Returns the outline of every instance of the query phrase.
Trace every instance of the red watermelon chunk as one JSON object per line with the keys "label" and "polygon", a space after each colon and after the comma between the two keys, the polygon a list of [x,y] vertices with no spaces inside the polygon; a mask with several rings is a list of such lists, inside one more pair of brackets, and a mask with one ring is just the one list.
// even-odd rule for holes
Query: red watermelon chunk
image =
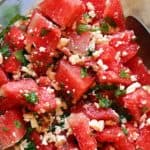
{"label": "red watermelon chunk", "polygon": [[26,35],[21,29],[15,26],[13,26],[13,28],[12,26],[7,34],[6,34],[5,38],[5,42],[8,43],[8,44],[10,47],[11,48],[14,50],[17,50],[25,48],[24,47],[24,42]]}
{"label": "red watermelon chunk", "polygon": [[0,70],[0,86],[8,82],[8,79],[5,73],[2,69],[1,67]]}
{"label": "red watermelon chunk", "polygon": [[71,116],[69,118],[69,123],[74,135],[76,138],[79,144],[80,149],[83,150],[95,150],[97,147],[96,141],[94,137],[92,135],[90,130],[89,123],[90,120],[82,113],[78,113],[76,114],[71,114]]}
{"label": "red watermelon chunk", "polygon": [[16,143],[20,141],[23,137],[25,135],[26,131],[22,117],[21,112],[20,112],[17,110],[13,111],[15,110],[9,110],[11,111],[6,111],[6,113],[5,114],[0,116],[0,149],[5,149],[12,146]]}
{"label": "red watermelon chunk", "polygon": [[135,149],[134,145],[130,143],[125,135],[122,130],[118,127],[110,127],[112,128],[104,129],[104,131],[102,132],[97,133],[97,140],[100,142],[109,142],[113,143],[116,149],[119,150],[135,150]]}
{"label": "red watermelon chunk", "polygon": [[90,119],[103,120],[112,120],[117,122],[119,121],[119,117],[115,111],[111,109],[103,109],[99,108],[99,109],[97,108],[93,105],[87,105],[89,104],[83,106],[83,111]]}
{"label": "red watermelon chunk", "polygon": [[38,88],[37,85],[34,80],[30,79],[25,79],[18,81],[14,81],[6,83],[7,84],[2,85],[1,90],[1,92],[2,96],[6,97],[6,102],[3,103],[9,102],[7,103],[12,103],[14,105],[18,105],[16,106],[20,105],[19,106],[26,103],[26,100],[25,102],[23,94],[29,92],[37,92]]}
{"label": "red watermelon chunk", "polygon": [[121,62],[126,63],[128,61],[137,54],[139,48],[138,44],[134,42],[135,36],[133,31],[123,31],[125,32],[120,32],[111,36],[110,35],[110,40],[109,45],[110,45],[117,50],[117,52],[121,53],[120,54]]}
{"label": "red watermelon chunk", "polygon": [[141,88],[139,89],[138,89],[133,92],[128,94],[123,97],[122,98],[122,99],[124,103],[124,107],[128,109],[129,111],[134,117],[138,122],[140,118],[140,116],[141,116],[143,112],[141,112],[145,109],[149,111],[150,109],[150,94],[146,91]]}
{"label": "red watermelon chunk", "polygon": [[34,105],[31,109],[36,112],[40,114],[41,113],[43,113],[51,111],[55,109],[56,107],[56,103],[54,91],[50,88],[43,88],[45,87],[41,88],[38,90],[38,103]]}
{"label": "red watermelon chunk", "polygon": [[137,79],[141,82],[139,83],[146,84],[150,84],[150,74],[147,67],[145,66],[141,58],[136,56],[128,62],[127,63],[126,65],[130,68],[135,75],[137,75]]}
{"label": "red watermelon chunk", "polygon": [[99,19],[103,18],[105,8],[105,4],[106,0],[83,0],[83,1],[87,6],[87,2],[88,4],[89,2],[94,6],[95,10],[96,13]]}
{"label": "red watermelon chunk", "polygon": [[118,28],[121,30],[125,30],[125,19],[124,17],[122,8],[120,0],[109,0],[106,4],[106,6],[104,12],[104,18],[110,17],[108,18],[110,18],[116,23]]}
{"label": "red watermelon chunk", "polygon": [[68,90],[73,94],[73,98],[74,102],[78,101],[85,92],[89,89],[92,84],[94,80],[94,78],[90,76],[89,75],[83,78],[81,76],[81,67],[75,66],[74,66],[70,64],[66,61],[65,60],[61,60],[58,67],[56,75],[56,79],[59,83],[63,84],[66,89],[67,90]]}
{"label": "red watermelon chunk", "polygon": [[12,55],[6,60],[5,60],[2,66],[5,72],[10,73],[16,73],[18,70],[19,72],[19,70],[21,67],[21,62],[18,61],[14,55]]}
{"label": "red watermelon chunk", "polygon": [[57,24],[63,27],[67,27],[72,25],[78,18],[79,17],[81,16],[84,11],[84,6],[81,0],[59,0],[59,2],[54,0],[44,0],[39,6],[40,11],[46,16],[52,20]]}
{"label": "red watermelon chunk", "polygon": [[140,135],[136,142],[136,147],[143,150],[149,150],[150,146],[150,129],[146,127],[144,127],[144,128],[140,130]]}

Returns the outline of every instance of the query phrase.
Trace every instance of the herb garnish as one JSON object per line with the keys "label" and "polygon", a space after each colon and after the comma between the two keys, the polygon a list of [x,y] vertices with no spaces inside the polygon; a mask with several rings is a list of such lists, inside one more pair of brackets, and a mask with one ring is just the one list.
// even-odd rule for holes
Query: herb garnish
{"label": "herb garnish", "polygon": [[84,67],[82,68],[81,69],[81,73],[80,71],[81,77],[82,78],[88,77],[87,76],[88,74],[87,70],[88,69]]}
{"label": "herb garnish", "polygon": [[14,123],[15,127],[19,129],[20,127],[21,129],[22,124],[19,120],[15,120]]}
{"label": "herb garnish", "polygon": [[35,104],[38,100],[38,98],[35,92],[31,92],[29,93],[25,93],[24,96],[27,102],[28,101],[30,103]]}
{"label": "herb garnish", "polygon": [[29,63],[28,62],[24,55],[24,50],[18,50],[20,51],[16,51],[15,54],[16,59],[19,61],[25,66]]}

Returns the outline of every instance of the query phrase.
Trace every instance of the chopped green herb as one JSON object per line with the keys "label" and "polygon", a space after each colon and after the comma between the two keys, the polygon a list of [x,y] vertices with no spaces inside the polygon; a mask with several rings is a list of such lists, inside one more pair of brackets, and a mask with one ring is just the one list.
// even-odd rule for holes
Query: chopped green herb
{"label": "chopped green herb", "polygon": [[123,127],[121,128],[124,134],[127,135],[128,135],[128,131],[127,128]]}
{"label": "chopped green herb", "polygon": [[142,113],[147,113],[149,110],[149,108],[145,106],[142,108]]}
{"label": "chopped green herb", "polygon": [[112,101],[108,100],[110,99],[105,98],[101,98],[99,101],[99,106],[102,108],[107,108],[111,107]]}
{"label": "chopped green herb", "polygon": [[0,39],[3,39],[5,35],[5,34],[9,32],[9,27],[7,27],[3,29],[0,33]]}
{"label": "chopped green herb", "polygon": [[81,68],[81,73],[80,71],[81,77],[82,78],[88,77],[86,76],[88,75],[87,68],[83,67],[85,68]]}
{"label": "chopped green herb", "polygon": [[129,78],[130,77],[128,72],[125,72],[127,71],[123,69],[120,71],[120,75],[118,75],[122,78]]}
{"label": "chopped green herb", "polygon": [[87,20],[85,19],[90,19],[91,18],[88,13],[84,13],[83,16],[84,19]]}
{"label": "chopped green herb", "polygon": [[91,31],[93,32],[100,31],[102,29],[99,27],[92,27]]}
{"label": "chopped green herb", "polygon": [[132,115],[128,112],[128,110],[123,107],[119,104],[116,102],[114,100],[111,106],[112,110],[113,109],[119,114],[120,118],[120,123],[121,121],[121,120],[125,118],[126,119],[128,120],[126,121],[130,121],[132,119]]}
{"label": "chopped green herb", "polygon": [[10,55],[10,53],[8,45],[6,45],[0,48],[0,53],[5,57],[9,57]]}
{"label": "chopped green herb", "polygon": [[28,145],[26,149],[25,147],[25,150],[36,150],[36,146],[34,142],[32,141],[28,141]]}
{"label": "chopped green herb", "polygon": [[93,50],[92,50],[89,48],[87,52],[87,56],[92,56],[93,54]]}
{"label": "chopped green herb", "polygon": [[106,23],[108,23],[110,26],[115,28],[116,26],[117,28],[117,25],[115,21],[110,17],[105,17],[105,19],[104,19]]}
{"label": "chopped green herb", "polygon": [[0,39],[3,39],[5,35],[5,34],[9,32],[10,26],[19,20],[27,20],[28,18],[28,17],[20,15],[21,14],[16,14],[9,22],[7,26],[0,32]]}
{"label": "chopped green herb", "polygon": [[38,100],[38,98],[35,92],[32,92],[24,94],[26,101],[28,101],[30,103],[35,104]]}
{"label": "chopped green herb", "polygon": [[22,125],[20,121],[19,120],[15,120],[14,123],[15,127],[19,129],[19,127],[20,129]]}
{"label": "chopped green herb", "polygon": [[16,59],[19,61],[25,66],[29,63],[28,62],[24,55],[24,51],[22,50],[18,50],[20,51],[16,51],[15,54]]}
{"label": "chopped green herb", "polygon": [[50,31],[50,30],[44,27],[41,29],[40,36],[42,37],[48,35],[48,34]]}
{"label": "chopped green herb", "polygon": [[103,21],[100,25],[100,29],[102,32],[103,33],[108,33],[109,31],[109,27],[108,23],[104,22]]}
{"label": "chopped green herb", "polygon": [[7,132],[9,129],[7,127],[3,127],[2,130],[2,131]]}
{"label": "chopped green herb", "polygon": [[82,33],[90,31],[90,29],[89,25],[85,24],[80,24],[78,25],[76,30],[78,34],[82,34]]}
{"label": "chopped green herb", "polygon": [[27,130],[24,138],[29,139],[31,134],[33,130],[33,128],[29,127],[27,127]]}
{"label": "chopped green herb", "polygon": [[118,88],[115,92],[115,96],[118,97],[126,94],[126,90],[121,90]]}
{"label": "chopped green herb", "polygon": [[25,20],[30,19],[28,17],[20,15],[21,14],[17,14],[9,21],[8,26],[10,26],[14,24],[14,23],[20,20]]}
{"label": "chopped green herb", "polygon": [[97,85],[91,88],[91,91],[95,91],[104,90],[108,90],[109,91],[118,89],[117,88],[117,86],[115,85],[101,85],[97,84]]}

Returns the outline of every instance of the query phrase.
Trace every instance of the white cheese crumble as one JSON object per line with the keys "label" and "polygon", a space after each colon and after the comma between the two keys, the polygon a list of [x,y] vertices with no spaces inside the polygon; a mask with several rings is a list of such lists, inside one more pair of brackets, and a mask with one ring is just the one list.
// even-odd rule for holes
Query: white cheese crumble
{"label": "white cheese crumble", "polygon": [[89,126],[96,131],[102,132],[104,130],[104,126],[105,126],[104,120],[100,120],[98,121],[94,119],[89,122]]}
{"label": "white cheese crumble", "polygon": [[100,49],[94,52],[93,53],[93,57],[97,58],[98,57],[105,51],[103,50],[105,49],[101,48]]}
{"label": "white cheese crumble", "polygon": [[4,63],[3,62],[3,56],[0,52],[0,64]]}
{"label": "white cheese crumble", "polygon": [[71,55],[69,58],[70,63],[73,65],[74,65],[81,61],[81,59],[79,55],[75,54],[76,55]]}
{"label": "white cheese crumble", "polygon": [[31,77],[36,77],[38,75],[35,73],[36,72],[27,67],[23,66],[21,69],[21,71],[27,73],[27,74],[33,76]]}
{"label": "white cheese crumble", "polygon": [[92,10],[88,12],[88,14],[91,18],[95,18],[96,16],[96,14],[94,10]]}
{"label": "white cheese crumble", "polygon": [[144,85],[142,88],[149,93],[150,93],[150,85]]}
{"label": "white cheese crumble", "polygon": [[105,71],[108,70],[108,66],[104,64],[102,60],[100,58],[97,62],[97,63],[101,69]]}
{"label": "white cheese crumble", "polygon": [[46,50],[46,48],[44,47],[40,47],[39,50],[41,52],[45,52]]}
{"label": "white cheese crumble", "polygon": [[126,94],[132,93],[133,92],[137,89],[141,87],[141,84],[138,82],[136,82],[127,87],[126,92]]}
{"label": "white cheese crumble", "polygon": [[70,40],[71,39],[65,38],[61,38],[57,46],[58,49],[61,49],[69,44]]}
{"label": "white cheese crumble", "polygon": [[137,76],[135,75],[131,75],[130,77],[131,81],[134,81],[132,82],[137,81]]}
{"label": "white cheese crumble", "polygon": [[32,128],[38,128],[39,126],[35,116],[31,113],[27,113],[23,115],[24,121],[26,122],[30,122]]}
{"label": "white cheese crumble", "polygon": [[86,7],[87,5],[88,10],[95,10],[95,9],[94,5],[90,2],[87,2]]}
{"label": "white cheese crumble", "polygon": [[97,32],[93,32],[92,34],[96,44],[107,44],[109,41],[109,39],[107,35],[104,35],[100,32],[102,31],[95,31]]}

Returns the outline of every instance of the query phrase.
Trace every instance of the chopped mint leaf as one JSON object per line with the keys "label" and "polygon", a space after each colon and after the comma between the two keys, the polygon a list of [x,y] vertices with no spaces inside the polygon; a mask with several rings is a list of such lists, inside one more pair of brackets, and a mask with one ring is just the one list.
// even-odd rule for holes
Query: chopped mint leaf
{"label": "chopped mint leaf", "polygon": [[89,25],[85,24],[81,24],[77,25],[77,26],[76,30],[78,34],[82,34],[82,33],[90,31]]}
{"label": "chopped mint leaf", "polygon": [[50,30],[44,27],[43,27],[40,32],[40,36],[42,37],[48,35],[48,34],[50,31]]}
{"label": "chopped mint leaf", "polygon": [[125,71],[127,70],[122,69],[120,72],[119,76],[122,78],[129,78],[130,77],[128,72]]}
{"label": "chopped mint leaf", "polygon": [[118,88],[115,92],[115,96],[118,97],[126,94],[126,90],[121,90]]}
{"label": "chopped mint leaf", "polygon": [[106,98],[101,98],[99,101],[99,106],[102,108],[107,108],[111,107],[112,102],[108,99]]}
{"label": "chopped mint leaf", "polygon": [[20,51],[16,51],[15,54],[16,59],[19,61],[25,66],[29,63],[28,62],[24,55],[24,51],[22,50],[18,50]]}
{"label": "chopped mint leaf", "polygon": [[83,67],[82,69],[81,67],[81,72],[80,73],[82,78],[88,77],[86,76],[88,75],[87,68]]}
{"label": "chopped mint leaf", "polygon": [[24,96],[27,102],[34,104],[38,101],[38,98],[35,92],[32,92],[24,94]]}
{"label": "chopped mint leaf", "polygon": [[36,146],[34,142],[32,141],[28,141],[27,149],[26,147],[25,150],[36,150]]}
{"label": "chopped mint leaf", "polygon": [[20,121],[19,120],[15,120],[14,123],[15,127],[19,129],[19,127],[20,129],[22,125]]}
{"label": "chopped mint leaf", "polygon": [[108,23],[104,22],[103,21],[100,25],[100,29],[102,33],[108,33],[109,31],[109,27]]}
{"label": "chopped mint leaf", "polygon": [[127,135],[128,135],[128,131],[127,128],[123,127],[121,128],[124,134]]}
{"label": "chopped mint leaf", "polygon": [[0,48],[0,53],[5,57],[9,57],[10,55],[10,53],[8,45],[6,45]]}

